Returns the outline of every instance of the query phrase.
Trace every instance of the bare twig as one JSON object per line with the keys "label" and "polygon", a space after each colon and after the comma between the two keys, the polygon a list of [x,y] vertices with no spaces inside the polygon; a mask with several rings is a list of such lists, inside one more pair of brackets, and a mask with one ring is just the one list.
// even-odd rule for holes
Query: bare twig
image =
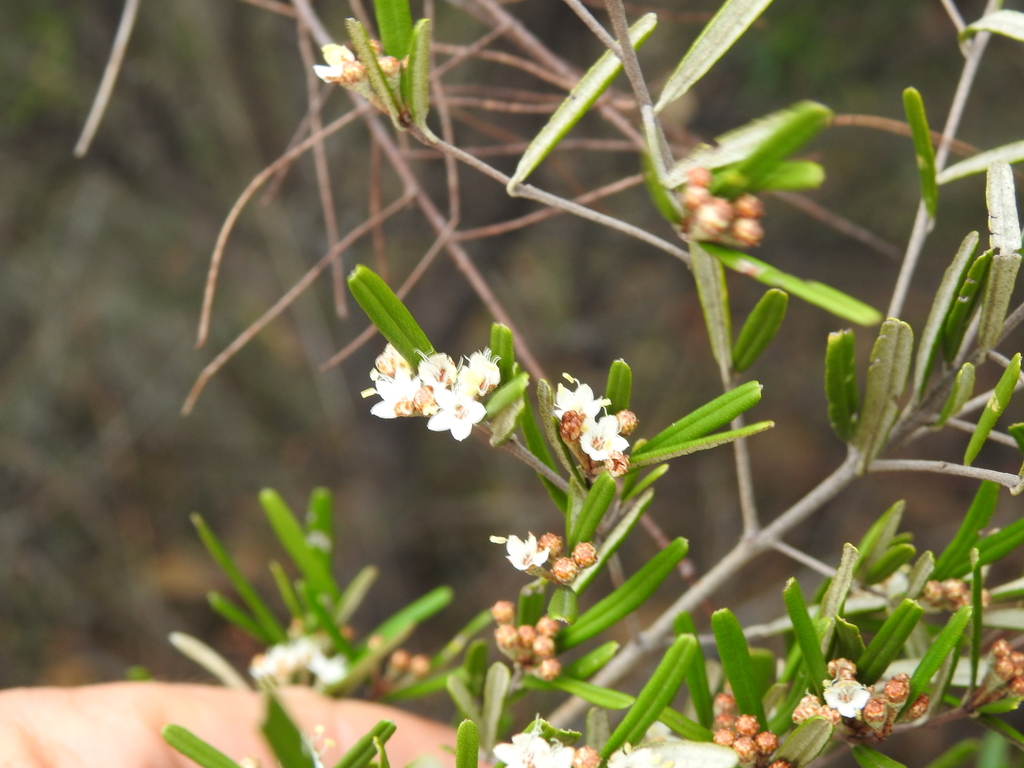
{"label": "bare twig", "polygon": [[966,477],[995,482],[1009,489],[1012,495],[1018,495],[1024,488],[1024,479],[1017,475],[941,461],[900,459],[896,460],[873,460],[866,469],[871,472],[894,471],[906,471],[935,473]]}
{"label": "bare twig", "polygon": [[532,468],[559,489],[565,492],[569,492],[569,483],[555,471],[545,464],[524,446],[519,442],[518,436],[514,435],[502,446],[508,451]]}
{"label": "bare twig", "polygon": [[777,551],[783,554],[828,578],[833,578],[836,574],[836,570],[830,566],[781,541],[775,541],[771,543],[771,547]]}
{"label": "bare twig", "polygon": [[[497,26],[469,46],[447,46],[451,49],[462,49],[446,61],[431,68],[431,76],[439,79],[445,74],[459,64],[476,55],[504,33],[504,27]],[[440,43],[434,42],[431,49],[432,53],[439,52]]]}
{"label": "bare twig", "polygon": [[271,12],[291,18],[296,18],[297,14],[294,8],[290,4],[276,0],[241,0],[241,1]]}
{"label": "bare twig", "polygon": [[866,245],[870,248],[892,260],[899,261],[903,252],[895,245],[881,238],[870,231],[839,215],[825,208],[807,196],[795,193],[779,191],[774,191],[770,194],[841,233]]}
{"label": "bare twig", "polygon": [[[998,431],[993,430],[989,432],[988,439],[1015,448],[1018,446],[1017,441],[1012,436]],[[948,426],[961,431],[969,433],[974,433],[977,425],[970,422],[954,418],[948,418],[945,423]]]}
{"label": "bare twig", "polygon": [[941,0],[941,4],[946,11],[958,34],[964,30],[966,25],[962,16],[952,0]]}

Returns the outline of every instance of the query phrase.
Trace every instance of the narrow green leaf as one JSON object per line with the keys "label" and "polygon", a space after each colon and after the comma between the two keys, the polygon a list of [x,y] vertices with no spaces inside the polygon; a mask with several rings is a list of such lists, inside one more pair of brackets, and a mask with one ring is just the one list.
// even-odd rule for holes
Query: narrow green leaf
{"label": "narrow green leaf", "polygon": [[378,761],[379,768],[390,768],[390,763],[383,742],[378,738],[374,738],[374,745]]}
{"label": "narrow green leaf", "polygon": [[1020,705],[1024,698],[1020,697],[1006,698],[977,707],[975,711],[986,714],[1005,714],[1019,709]]}
{"label": "narrow green leaf", "polygon": [[1016,763],[1016,759],[1011,762],[1009,752],[1009,742],[1003,735],[989,731],[983,738],[977,759],[975,763],[975,768],[1005,768]]}
{"label": "narrow green leaf", "polygon": [[939,185],[971,175],[986,172],[991,165],[996,162],[1017,163],[1024,160],[1024,140],[1014,142],[977,154],[950,166],[938,174],[937,179]]}
{"label": "narrow green leaf", "polygon": [[475,723],[471,720],[463,720],[458,729],[456,743],[456,768],[477,768],[479,760],[478,729]]}
{"label": "narrow green leaf", "polygon": [[711,243],[701,243],[703,248],[727,267],[767,285],[780,288],[809,303],[856,324],[870,326],[878,324],[882,319],[882,314],[868,305],[836,289],[815,281],[807,281],[781,271],[769,264],[734,249]]}
{"label": "narrow green leaf", "polygon": [[978,545],[982,565],[988,565],[1006,556],[1024,541],[1024,517],[995,533],[989,535],[978,541]]}
{"label": "narrow green leaf", "polygon": [[[621,500],[626,501],[642,493],[651,485],[663,476],[671,467],[667,464],[661,464],[653,469],[632,485],[628,485],[624,482],[622,491]],[[639,478],[639,473],[633,473],[626,476],[627,481],[631,478]]]}
{"label": "narrow green leaf", "polygon": [[676,638],[663,657],[657,668],[636,698],[636,702],[610,736],[601,753],[603,759],[607,759],[610,754],[627,743],[635,745],[643,738],[647,730],[658,718],[674,697],[684,678],[686,672],[696,655],[697,639],[691,635],[683,635]]}
{"label": "narrow green leaf", "polygon": [[628,410],[630,406],[632,375],[630,367],[623,359],[614,360],[610,367],[604,397],[612,402],[607,407],[608,414],[614,414],[622,410]]}
{"label": "narrow green leaf", "polygon": [[558,459],[571,477],[578,477],[578,472],[570,457],[567,449],[560,437],[556,420],[553,414],[554,394],[549,383],[543,379],[537,381],[538,414],[547,438]]}
{"label": "narrow green leaf", "polygon": [[508,692],[511,678],[511,672],[505,664],[499,661],[491,665],[488,670],[485,682],[482,701],[480,740],[485,752],[490,752],[497,741],[499,722],[504,712],[506,696]]}
{"label": "narrow green leaf", "polygon": [[958,372],[948,399],[935,423],[936,428],[943,426],[949,418],[959,413],[973,394],[976,375],[975,366],[970,362],[965,362]]}
{"label": "narrow green leaf", "polygon": [[414,369],[418,368],[423,356],[433,354],[435,350],[426,335],[401,301],[380,277],[364,265],[358,265],[349,276],[348,283],[351,292],[363,310],[385,338]]}
{"label": "narrow green leaf", "polygon": [[945,319],[942,332],[944,358],[948,364],[955,359],[967,328],[982,296],[987,283],[993,252],[989,250],[976,257],[958,289],[957,295]]}
{"label": "narrow green leaf", "polygon": [[334,619],[339,626],[344,626],[356,612],[379,575],[379,569],[374,566],[364,566],[344,589],[338,602],[338,607]]}
{"label": "narrow green leaf", "polygon": [[[430,19],[424,17],[416,23],[412,30],[412,39],[408,62],[402,73],[403,97],[414,124],[423,129],[427,128],[426,120],[429,113],[429,72],[432,23]],[[404,0],[391,0],[399,2]]]}
{"label": "narrow green leaf", "polygon": [[334,768],[365,768],[376,755],[375,740],[384,743],[394,734],[396,729],[395,722],[388,720],[381,720],[369,731],[357,740],[335,765]]}
{"label": "narrow green leaf", "polygon": [[859,471],[863,472],[870,461],[874,459],[884,446],[899,410],[897,401],[904,391],[909,371],[913,340],[913,331],[907,323],[895,318],[890,318],[883,323],[871,353],[866,382],[864,400],[853,442],[860,452]]}
{"label": "narrow green leaf", "polygon": [[516,622],[518,626],[526,624],[535,625],[544,613],[547,581],[541,579],[532,584],[528,584],[521,589],[518,601],[517,618]]}
{"label": "narrow green leaf", "polygon": [[1014,438],[1020,451],[1024,454],[1024,423],[1016,423],[1010,425],[1006,428],[1006,432]]}
{"label": "narrow green leaf", "polygon": [[978,333],[978,348],[986,351],[995,347],[999,340],[1021,261],[1021,256],[1017,251],[1008,253],[996,253],[992,258],[981,309],[981,316]]}
{"label": "narrow green leaf", "polygon": [[749,650],[753,669],[752,679],[757,696],[763,701],[766,694],[775,682],[776,660],[774,653],[766,648],[753,648]]}
{"label": "narrow green leaf", "polygon": [[483,723],[479,708],[465,683],[456,674],[448,675],[447,684],[447,689],[459,713],[465,718],[477,723],[478,727]]}
{"label": "narrow green leaf", "polygon": [[783,592],[785,604],[793,625],[794,632],[808,670],[812,692],[821,698],[823,681],[830,678],[825,658],[820,647],[820,640],[808,612],[802,592],[796,578],[790,578]]}
{"label": "narrow green leaf", "polygon": [[[519,424],[525,439],[527,449],[544,464],[552,469],[556,469],[555,461],[551,454],[544,436],[537,423],[529,398],[524,396],[522,414],[519,420]],[[567,495],[543,475],[538,472],[538,476],[552,500],[564,514],[567,506]]]}
{"label": "narrow green leaf", "polygon": [[676,227],[682,223],[683,217],[682,206],[677,196],[667,189],[659,175],[648,150],[640,153],[641,168],[647,192],[656,209],[666,221]]}
{"label": "narrow green leaf", "polygon": [[1012,10],[998,10],[988,14],[977,21],[967,26],[959,35],[959,40],[964,40],[981,31],[987,31],[1020,41],[1024,41],[1024,13]]}
{"label": "narrow green leaf", "polygon": [[731,378],[732,355],[732,336],[727,287],[723,268],[720,262],[710,256],[699,243],[693,242],[690,246],[691,267],[703,313],[713,355],[718,364],[723,381],[727,381]]}
{"label": "narrow green leaf", "polygon": [[849,442],[855,434],[859,401],[855,362],[855,335],[851,329],[829,333],[828,338],[825,365],[825,388],[828,405],[828,416],[834,432],[843,442]]}
{"label": "narrow green leaf", "polygon": [[986,192],[990,246],[996,252],[993,257],[981,310],[981,317],[978,330],[978,345],[981,350],[993,349],[999,339],[1021,260],[1022,235],[1017,213],[1013,175],[1009,165],[1003,162],[995,162],[988,170]]}
{"label": "narrow green leaf", "polygon": [[939,353],[943,326],[955,300],[959,285],[963,282],[979,243],[979,236],[976,231],[968,234],[962,242],[951,263],[947,268],[933,300],[929,315],[921,335],[914,368],[913,391],[916,403],[922,397],[935,361]]}
{"label": "narrow green leaf", "polygon": [[605,538],[598,551],[598,559],[594,566],[583,570],[573,583],[572,588],[577,594],[581,594],[600,572],[609,559],[617,550],[636,524],[653,499],[654,493],[653,489],[649,489],[633,500],[613,529]]}
{"label": "narrow green leaf", "polygon": [[328,610],[323,604],[320,595],[316,594],[307,582],[304,585],[306,593],[306,603],[311,608],[319,626],[326,634],[330,640],[335,652],[342,654],[351,660],[356,656],[355,651],[352,647],[342,636],[337,626],[333,620]]}
{"label": "narrow green leaf", "polygon": [[859,628],[838,615],[834,620],[835,633],[837,642],[836,658],[846,658],[857,663],[864,651],[865,647]]}
{"label": "narrow green leaf", "polygon": [[587,494],[578,517],[567,538],[566,551],[570,552],[578,543],[591,541],[603,516],[607,511],[614,498],[616,490],[616,481],[609,473],[602,473],[594,482]]}
{"label": "narrow green leaf", "polygon": [[[710,728],[714,720],[713,707],[713,700],[707,676],[706,661],[702,649],[698,643],[697,654],[686,676],[686,682],[692,704],[697,714],[700,724],[706,728]],[[697,635],[696,627],[689,613],[684,611],[676,616],[673,626],[673,630],[675,635],[686,634]]]}
{"label": "narrow green leaf", "polygon": [[274,694],[266,694],[266,709],[261,729],[279,763],[285,768],[315,768],[310,744],[304,740],[300,731],[281,706]]}
{"label": "narrow green leaf", "polygon": [[578,604],[576,592],[571,587],[563,585],[557,585],[550,600],[547,613],[553,619],[570,625],[574,623],[578,616]]}
{"label": "narrow green leaf", "polygon": [[916,555],[916,549],[912,544],[905,543],[891,546],[867,571],[864,578],[864,583],[868,585],[877,584],[884,581],[901,567],[911,561]]}
{"label": "narrow green leaf", "polygon": [[378,637],[389,640],[404,632],[412,626],[429,618],[444,608],[450,603],[454,596],[453,590],[447,586],[441,586],[432,590],[401,609],[374,629],[368,637]]}
{"label": "narrow green leaf", "polygon": [[852,754],[858,764],[861,768],[906,768],[903,764],[883,754],[872,748],[862,744],[857,744],[852,749]]}
{"label": "narrow green leaf", "polygon": [[[667,726],[675,733],[692,742],[697,742],[692,746],[701,746],[713,740],[713,734],[711,730],[693,721],[668,706],[659,714],[658,721]],[[690,765],[689,761],[675,764],[684,765]],[[703,766],[707,764],[703,762],[698,764]]]}
{"label": "narrow green leaf", "polygon": [[991,715],[983,714],[978,716],[977,721],[990,730],[998,734],[1010,744],[1020,750],[1024,750],[1024,735],[1004,721]]}
{"label": "narrow green leaf", "polygon": [[785,760],[795,768],[803,768],[816,758],[828,745],[831,740],[833,725],[822,717],[814,717],[806,721],[796,728],[781,746],[775,758]]}
{"label": "narrow green leaf", "polygon": [[621,710],[634,704],[635,698],[612,689],[595,685],[586,681],[567,676],[563,674],[550,681],[544,681],[531,675],[525,675],[522,679],[522,686],[529,690],[561,691],[578,697],[596,706],[612,710]]}
{"label": "narrow green leaf", "polygon": [[170,724],[164,726],[161,731],[162,738],[173,748],[186,757],[194,761],[204,768],[242,768],[237,763],[203,740],[181,726]]}
{"label": "narrow green leaf", "polygon": [[739,38],[770,4],[772,0],[727,0],[705,27],[689,49],[667,82],[655,107],[655,112],[659,112],[669,104],[683,96]]}
{"label": "narrow green leaf", "polygon": [[263,645],[273,645],[274,641],[261,626],[252,619],[248,613],[227,598],[215,591],[208,591],[207,600],[212,609],[224,619],[237,626]]}
{"label": "narrow green leaf", "polygon": [[921,184],[922,196],[929,216],[934,218],[937,210],[937,196],[936,169],[934,151],[931,141],[930,130],[922,97],[916,89],[911,87],[904,90],[903,95],[904,109],[911,129]]}
{"label": "narrow green leaf", "polygon": [[[400,110],[398,100],[381,68],[365,28],[359,21],[349,17],[346,21],[346,27],[353,47],[359,59],[365,66],[367,78],[374,93],[378,98],[383,109],[392,119],[397,128],[400,124]],[[404,355],[401,349],[395,344],[396,348]]]}
{"label": "narrow green leaf", "polygon": [[593,637],[616,623],[641,605],[655,590],[686,554],[688,545],[685,539],[677,538],[652,558],[635,574],[614,591],[581,615],[575,624],[562,630],[556,638],[560,652],[566,650]]}
{"label": "narrow green leaf", "polygon": [[932,551],[925,551],[914,565],[908,577],[907,597],[913,599],[917,598],[930,578],[935,568],[935,560]]}
{"label": "narrow green leaf", "polygon": [[440,673],[398,688],[391,689],[380,697],[381,702],[392,703],[422,698],[445,690],[448,676],[453,673],[447,670]]}
{"label": "narrow green leaf", "polygon": [[493,448],[504,444],[513,436],[525,409],[525,391],[528,384],[529,375],[525,372],[518,375],[494,392],[487,404],[488,424],[492,433],[489,442]]}
{"label": "narrow green leaf", "polygon": [[832,579],[822,599],[818,618],[826,620],[836,617],[839,613],[846,599],[852,584],[854,572],[859,558],[859,552],[852,544],[846,543],[843,548],[840,562],[836,574]]}
{"label": "narrow green leaf", "polygon": [[923,614],[923,608],[915,601],[905,598],[885,622],[866,649],[859,662],[857,677],[860,682],[866,685],[872,685],[879,679],[889,665],[900,654],[906,641]]}
{"label": "narrow green leaf", "polygon": [[578,679],[587,679],[606,665],[614,656],[620,647],[617,641],[608,641],[563,668],[562,676]]}
{"label": "narrow green leaf", "polygon": [[905,500],[899,500],[883,513],[872,525],[858,544],[859,557],[855,570],[856,575],[861,578],[873,564],[883,557],[890,546],[902,520],[906,505]]}
{"label": "narrow green leaf", "polygon": [[269,639],[268,645],[286,641],[285,631],[250,583],[237,567],[219,540],[198,513],[193,513],[190,518],[207,550],[232,583],[242,600],[249,608],[262,630],[261,634]]}
{"label": "narrow green leaf", "polygon": [[486,640],[480,639],[470,644],[465,653],[461,670],[467,688],[474,698],[482,695],[488,667],[487,663],[488,649]]}
{"label": "narrow green leaf", "polygon": [[491,394],[486,405],[488,419],[493,419],[502,411],[522,399],[529,382],[529,373],[521,372],[506,383],[502,385]]}
{"label": "narrow green leaf", "polygon": [[491,327],[489,351],[497,358],[497,364],[500,374],[501,384],[505,384],[512,379],[515,373],[514,337],[511,330],[505,325],[498,323],[493,323]]}
{"label": "narrow green leaf", "polygon": [[990,590],[992,601],[999,602],[1015,601],[1024,598],[1024,578],[1019,578],[995,587]]}
{"label": "narrow green leaf", "polygon": [[656,450],[646,450],[646,444],[639,456],[635,453],[631,455],[631,467],[638,469],[653,464],[726,444],[742,438],[748,437],[775,427],[775,421],[762,421],[738,429],[717,433],[693,440],[682,442],[674,442],[661,446]]}
{"label": "narrow green leaf", "polygon": [[311,493],[307,509],[306,524],[306,542],[314,552],[319,554],[325,565],[329,569],[334,540],[333,509],[333,502],[332,495],[329,489],[321,487],[314,489]]}
{"label": "narrow green leaf", "polygon": [[732,351],[732,368],[737,372],[746,371],[760,356],[775,337],[785,316],[788,303],[788,294],[778,289],[768,289],[749,314],[739,334]]}
{"label": "narrow green leaf", "polygon": [[1002,375],[979,418],[965,453],[963,463],[968,466],[974,461],[988,437],[996,422],[1008,404],[1020,377],[1021,361],[1021,354],[1017,353],[1012,359]]}
{"label": "narrow green leaf", "polygon": [[970,738],[962,740],[944,752],[937,758],[928,764],[925,768],[961,768],[978,750],[980,743],[977,739]]}
{"label": "narrow green leaf", "polygon": [[930,647],[918,664],[911,678],[909,694],[904,709],[912,704],[920,694],[930,689],[931,681],[946,659],[958,646],[971,619],[972,609],[968,606],[962,606],[950,619],[946,625],[934,639]]}
{"label": "narrow green leaf", "polygon": [[412,43],[413,29],[409,0],[374,0],[374,7],[384,53],[393,56],[398,59],[402,59],[409,55]]}
{"label": "narrow green leaf", "polygon": [[[507,186],[508,194],[514,195],[516,186],[528,177],[546,156],[583,116],[600,96],[610,86],[621,70],[621,61],[610,51],[606,51],[584,75],[527,148]],[[630,41],[634,48],[639,48],[655,28],[658,19],[654,13],[647,13],[630,27]]]}
{"label": "narrow green leaf", "polygon": [[970,557],[972,567],[971,590],[972,623],[970,692],[974,690],[978,682],[978,671],[980,663],[983,626],[983,614],[984,610],[983,591],[984,578],[980,561],[980,555],[977,549],[972,549]]}
{"label": "narrow green leaf", "polygon": [[669,444],[684,443],[713,432],[753,406],[760,400],[762,387],[757,381],[751,381],[727,392],[667,427],[638,448],[634,449],[631,458],[635,459],[644,453],[653,451]]}
{"label": "narrow green leaf", "polygon": [[287,505],[277,492],[271,489],[263,489],[259,495],[259,500],[274,531],[282,545],[316,594],[324,594],[330,597],[333,608],[340,596],[338,588],[324,562],[307,544],[304,532]]}
{"label": "narrow green leaf", "polygon": [[712,615],[711,623],[725,675],[732,687],[738,710],[742,714],[749,714],[758,718],[762,731],[768,727],[761,698],[757,689],[749,649],[741,625],[729,609],[720,609]]}
{"label": "narrow green leaf", "polygon": [[779,162],[775,167],[764,174],[756,185],[749,188],[753,191],[800,191],[820,187],[825,179],[825,169],[816,162],[805,160]]}

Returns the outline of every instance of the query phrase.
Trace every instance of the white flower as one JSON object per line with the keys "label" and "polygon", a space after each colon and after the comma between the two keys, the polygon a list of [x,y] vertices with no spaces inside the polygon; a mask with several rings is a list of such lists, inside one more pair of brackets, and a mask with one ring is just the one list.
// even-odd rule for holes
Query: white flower
{"label": "white flower", "polygon": [[412,376],[409,371],[397,370],[393,377],[379,375],[376,380],[374,389],[366,391],[370,394],[375,393],[381,396],[382,401],[375,404],[371,409],[371,414],[386,419],[408,416],[415,414],[414,398],[421,386],[420,380]]}
{"label": "white flower", "polygon": [[304,636],[290,642],[272,646],[264,653],[254,657],[250,666],[250,675],[258,681],[265,680],[283,684],[289,682],[297,672],[307,670],[314,657],[323,654],[319,642],[309,636]]}
{"label": "white flower", "polygon": [[529,533],[527,540],[523,541],[513,534],[507,538],[491,536],[491,541],[497,543],[506,543],[507,558],[513,566],[519,570],[525,571],[533,567],[543,566],[547,562],[550,552],[549,548],[539,549],[537,539],[533,533]]}
{"label": "white flower", "polygon": [[539,733],[522,733],[512,736],[512,743],[496,744],[493,751],[495,756],[510,768],[571,768],[575,750],[556,741],[547,742]]}
{"label": "white flower", "polygon": [[330,687],[342,681],[348,673],[348,660],[342,655],[328,657],[319,652],[309,661],[308,668],[316,677],[320,687]]}
{"label": "white flower", "polygon": [[560,382],[557,388],[553,412],[556,418],[561,419],[563,414],[568,411],[576,411],[590,418],[595,418],[603,406],[608,404],[608,400],[595,398],[591,387],[578,381],[564,374],[566,378],[577,383],[575,392],[571,392]]}
{"label": "white flower", "polygon": [[462,441],[470,435],[473,425],[483,420],[486,415],[486,409],[483,404],[472,398],[449,390],[435,388],[434,392],[439,410],[429,420],[427,426],[431,431],[451,431],[452,436],[457,440]]}
{"label": "white flower", "polygon": [[371,378],[376,379],[378,374],[393,377],[397,371],[407,371],[411,377],[413,373],[412,367],[392,344],[388,343],[381,354],[377,358],[375,362],[375,371],[378,373],[371,372]]}
{"label": "white flower", "polygon": [[837,679],[825,683],[823,695],[826,704],[830,707],[837,710],[843,717],[854,718],[864,708],[871,696],[871,692],[863,685],[855,680],[848,679],[844,680]]}
{"label": "white flower", "polygon": [[652,750],[646,748],[630,749],[628,745],[623,749],[617,750],[609,756],[607,764],[608,768],[650,768],[657,760],[656,756]]}
{"label": "white flower", "polygon": [[619,435],[620,424],[615,416],[605,416],[598,420],[591,418],[585,419],[582,425],[582,434],[580,440],[580,445],[583,451],[594,461],[603,461],[609,458],[612,451],[623,452],[629,445],[628,441]]}
{"label": "white flower", "polygon": [[476,398],[483,397],[496,388],[500,381],[500,372],[496,363],[498,358],[492,355],[489,349],[485,349],[481,351],[475,352],[470,356],[467,362],[459,367],[457,375],[457,390],[465,395]]}
{"label": "white flower", "polygon": [[436,353],[425,358],[420,363],[417,371],[420,379],[424,385],[433,388],[436,397],[439,390],[449,389],[455,382],[458,372],[455,364],[451,357],[442,353]]}
{"label": "white flower", "polygon": [[328,81],[332,78],[341,77],[346,63],[356,61],[354,54],[346,46],[334,44],[322,46],[322,54],[328,65],[314,65],[314,72],[323,80]]}

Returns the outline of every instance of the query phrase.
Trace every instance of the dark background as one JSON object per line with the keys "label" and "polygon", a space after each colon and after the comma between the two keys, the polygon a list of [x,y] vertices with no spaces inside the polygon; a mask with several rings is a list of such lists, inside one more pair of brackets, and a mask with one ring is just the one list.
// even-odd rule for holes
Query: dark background
{"label": "dark background", "polygon": [[[0,686],[117,680],[135,663],[166,679],[204,679],[165,642],[172,629],[195,633],[243,666],[254,648],[207,609],[205,591],[228,588],[195,538],[187,513],[201,511],[262,588],[274,589],[265,562],[282,556],[255,501],[259,488],[274,486],[300,511],[311,488],[323,484],[336,494],[338,540],[334,569],[343,580],[374,562],[383,574],[355,623],[362,631],[432,586],[452,584],[458,600],[412,638],[411,650],[432,652],[483,605],[514,595],[522,581],[486,536],[557,529],[556,511],[528,470],[474,438],[462,443],[427,431],[423,422],[374,420],[361,396],[379,339],[327,374],[315,369],[365,326],[357,308],[346,322],[334,317],[328,283],[323,280],[225,367],[186,419],[178,411],[198,371],[321,256],[326,246],[311,160],[299,161],[272,206],[250,205],[228,245],[209,346],[196,352],[193,339],[207,262],[221,221],[250,178],[282,151],[306,109],[304,77],[291,20],[231,0],[151,0],[143,5],[118,85],[90,155],[78,161],[70,153],[101,76],[122,6],[115,0],[87,3],[0,3],[0,592]],[[610,361],[623,356],[634,370],[634,408],[647,435],[721,392],[690,275],[683,265],[647,245],[563,215],[468,248],[553,381],[564,370],[601,388]],[[901,92],[909,84],[921,90],[935,130],[941,130],[963,60],[941,4],[921,0],[779,1],[667,118],[706,138],[802,98],[818,99],[837,111],[903,118]],[[825,336],[845,323],[794,298],[780,336],[749,374],[766,385],[752,418],[776,420],[777,428],[750,441],[761,516],[769,520],[802,496],[841,461],[845,450],[828,428],[821,382]],[[918,187],[910,139],[860,128],[834,127],[809,148],[830,175],[812,198],[903,248],[917,207]],[[893,501],[907,498],[904,529],[915,531],[919,551],[944,547],[977,487],[973,482],[936,476],[889,475],[861,479],[787,539],[829,563]],[[757,256],[804,277],[822,280],[884,309],[899,264],[775,200],[768,200],[767,237]],[[675,460],[651,511],[669,536],[686,535],[698,575],[734,545],[739,529],[732,454],[727,448]],[[1022,137],[1024,48],[996,37],[986,54],[958,136],[984,150]],[[410,295],[409,304],[437,346],[458,357],[485,345],[490,317],[444,255]],[[938,226],[928,241],[904,316],[919,330],[942,271],[966,232],[986,227],[982,175],[943,187]],[[796,572],[809,592],[820,579],[779,555],[759,559],[713,599],[753,623],[779,615],[783,580]],[[356,124],[328,141],[342,230],[366,216],[367,139]],[[561,55],[583,68],[601,51],[573,14],[555,0],[524,0],[509,7]],[[637,171],[632,154],[565,152],[535,174],[539,185],[566,194]],[[464,228],[507,219],[535,208],[463,167]],[[640,56],[656,91],[701,26],[665,18]],[[396,217],[386,232],[391,275],[402,279],[434,237],[422,218],[413,210]],[[640,189],[607,200],[605,209],[671,237]],[[495,65],[463,64],[451,80],[552,90]],[[483,27],[442,3],[436,38],[468,44]],[[946,433],[923,440],[912,455],[959,460],[968,435]],[[729,275],[736,328],[764,289],[758,283]],[[1021,457],[990,444],[977,464],[1015,473]],[[479,113],[512,131],[536,131],[544,117]],[[629,573],[656,550],[639,532],[622,555]],[[319,7],[328,28],[341,38],[344,3]],[[1004,495],[995,522],[1004,524],[1020,515],[1020,502]],[[369,238],[344,255],[347,267],[373,259]],[[445,209],[439,162],[423,161],[438,202]],[[606,123],[588,117],[578,135],[614,137]],[[992,583],[1020,575],[1014,558],[996,567]],[[713,11],[715,3],[659,4],[669,11]],[[666,604],[684,587],[673,575],[658,596]],[[461,143],[484,144],[480,133],[459,126]],[[861,363],[875,334],[858,329]],[[960,3],[968,21],[979,16],[983,2]],[[347,106],[337,94],[325,108],[330,119]],[[1022,419],[1021,403],[1012,403],[1005,423]],[[397,194],[393,177],[385,175],[385,201]],[[508,171],[515,157],[493,162]]]}

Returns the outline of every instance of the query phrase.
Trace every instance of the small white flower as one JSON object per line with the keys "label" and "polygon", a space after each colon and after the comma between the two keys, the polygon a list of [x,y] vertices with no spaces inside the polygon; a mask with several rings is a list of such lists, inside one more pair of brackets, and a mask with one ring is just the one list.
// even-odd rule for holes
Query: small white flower
{"label": "small white flower", "polygon": [[429,420],[427,426],[431,431],[449,431],[456,440],[462,441],[470,435],[473,425],[482,421],[486,415],[486,409],[483,404],[474,399],[458,393],[443,389],[435,389],[434,392],[439,410]]}
{"label": "small white flower", "polygon": [[575,750],[556,741],[547,742],[539,733],[522,733],[512,736],[512,743],[502,743],[495,746],[493,751],[495,756],[510,768],[571,768]]}
{"label": "small white flower", "polygon": [[329,658],[320,652],[309,661],[308,669],[316,676],[319,687],[330,687],[342,681],[348,673],[349,669],[347,659],[341,654]]}
{"label": "small white flower", "polygon": [[378,375],[382,375],[392,377],[399,371],[407,371],[411,377],[413,373],[412,367],[392,344],[388,343],[381,354],[377,358],[375,362],[375,372],[371,372],[371,378],[376,379]]}
{"label": "small white flower", "polygon": [[564,413],[568,411],[576,411],[590,418],[595,418],[603,406],[608,404],[608,400],[595,398],[591,387],[576,380],[564,373],[567,379],[576,383],[577,387],[573,393],[560,383],[557,388],[553,412],[556,418],[561,419]]}
{"label": "small white flower", "polygon": [[371,414],[386,419],[409,416],[415,414],[414,398],[421,386],[419,379],[411,376],[410,372],[403,370],[397,370],[394,377],[380,375],[376,380],[374,389],[367,391],[371,394],[376,393],[383,399],[371,408]]}
{"label": "small white flower", "polygon": [[266,680],[281,684],[288,683],[296,673],[309,669],[309,665],[315,656],[323,654],[320,645],[314,638],[304,636],[290,642],[272,646],[264,653],[254,657],[250,666],[250,675],[258,681]]}
{"label": "small white flower", "polygon": [[491,537],[491,540],[497,543],[506,543],[507,558],[513,566],[519,570],[525,571],[533,567],[543,566],[548,560],[550,552],[549,548],[539,549],[537,539],[533,533],[529,533],[527,540],[523,541],[516,536],[511,534],[506,540],[499,537]]}
{"label": "small white flower", "polygon": [[830,707],[837,710],[842,717],[854,718],[864,708],[871,696],[871,692],[863,685],[855,680],[846,679],[842,680],[836,679],[825,683],[823,695],[826,704]]}
{"label": "small white flower", "polygon": [[345,64],[356,60],[354,54],[344,45],[330,44],[322,47],[322,54],[328,65],[314,65],[314,72],[323,80],[328,81],[332,78],[337,78],[341,76]]}
{"label": "small white flower", "polygon": [[432,388],[436,396],[439,390],[449,389],[455,383],[458,372],[456,365],[450,356],[442,353],[436,353],[425,358],[420,363],[417,370],[418,375],[423,384]]}
{"label": "small white flower", "polygon": [[580,440],[580,445],[583,451],[594,461],[605,461],[613,451],[623,452],[629,445],[628,441],[619,435],[620,424],[615,416],[605,416],[598,420],[591,418],[585,419],[582,425],[582,434]]}
{"label": "small white flower", "polygon": [[456,389],[465,395],[476,398],[483,397],[495,389],[500,382],[500,372],[496,363],[498,359],[490,353],[490,349],[486,348],[481,351],[475,352],[469,357],[468,361],[458,368]]}
{"label": "small white flower", "polygon": [[608,768],[649,768],[657,762],[656,756],[652,750],[646,748],[630,749],[628,744],[625,748],[615,751],[609,756],[607,764]]}

